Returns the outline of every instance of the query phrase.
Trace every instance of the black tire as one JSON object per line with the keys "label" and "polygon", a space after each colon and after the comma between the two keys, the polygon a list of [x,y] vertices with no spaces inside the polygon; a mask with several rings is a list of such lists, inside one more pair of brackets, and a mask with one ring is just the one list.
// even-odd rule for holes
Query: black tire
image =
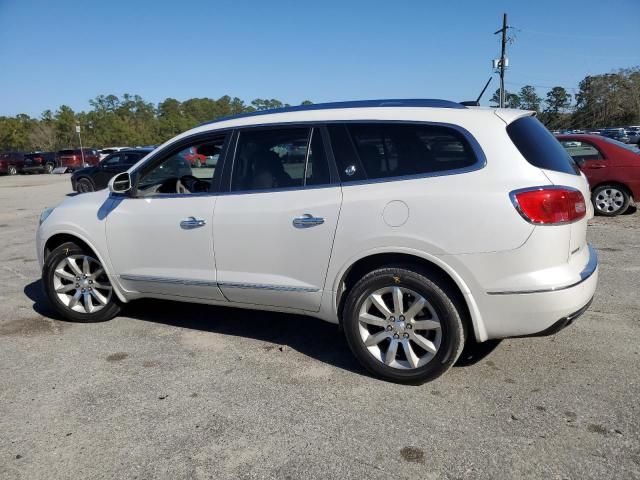
{"label": "black tire", "polygon": [[7,173],[12,176],[15,175],[17,175],[17,168],[13,165],[9,165]]}
{"label": "black tire", "polygon": [[95,191],[94,185],[90,179],[86,178],[82,178],[78,179],[76,183],[76,189],[78,193],[86,193]]}
{"label": "black tire", "polygon": [[46,163],[44,167],[44,173],[47,174],[51,174],[53,171],[55,167],[54,166],[52,163]]}
{"label": "black tire", "polygon": [[[106,304],[97,311],[92,313],[84,313],[73,310],[63,303],[56,293],[54,279],[56,267],[63,261],[68,258],[76,255],[87,256],[95,258],[95,253],[72,242],[67,242],[56,248],[46,257],[42,275],[43,286],[46,295],[56,312],[64,318],[71,321],[85,323],[102,322],[110,319],[119,314],[121,310],[121,305],[115,293],[112,288]],[[104,274],[99,277],[101,283],[108,283],[108,278]]]}
{"label": "black tire", "polygon": [[[461,316],[462,309],[456,306],[455,297],[443,283],[414,267],[397,266],[377,269],[369,273],[359,280],[348,294],[343,310],[342,325],[347,341],[353,353],[362,365],[374,375],[392,382],[408,384],[419,384],[433,380],[446,372],[456,361],[460,355],[465,343],[465,332]],[[433,356],[426,364],[413,368],[402,369],[388,366],[370,352],[365,344],[360,332],[359,312],[362,305],[373,292],[390,287],[401,287],[419,294],[430,303],[437,314],[440,324],[441,339],[439,348]]]}
{"label": "black tire", "polygon": [[597,187],[592,194],[592,203],[596,214],[609,217],[617,216],[624,213],[629,208],[630,202],[630,196],[628,192],[625,188],[618,185],[613,185],[606,184]]}

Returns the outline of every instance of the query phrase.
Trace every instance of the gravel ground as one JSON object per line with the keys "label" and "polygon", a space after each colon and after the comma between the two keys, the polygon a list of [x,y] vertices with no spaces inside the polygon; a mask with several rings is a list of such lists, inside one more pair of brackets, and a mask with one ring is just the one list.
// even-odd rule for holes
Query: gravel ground
{"label": "gravel ground", "polygon": [[483,478],[640,478],[640,294],[640,213],[592,220],[589,236],[601,254],[600,285],[591,309],[569,328],[552,337],[503,341],[494,351],[471,366],[457,366],[439,380],[422,386],[400,386],[371,378],[356,364],[336,327],[307,317],[156,301],[131,303],[122,316],[102,324],[73,324],[55,319],[41,292],[33,237],[41,209],[59,203],[70,190],[68,175],[0,177],[0,276],[3,287],[0,291],[0,479],[187,478],[370,478],[472,479]]}

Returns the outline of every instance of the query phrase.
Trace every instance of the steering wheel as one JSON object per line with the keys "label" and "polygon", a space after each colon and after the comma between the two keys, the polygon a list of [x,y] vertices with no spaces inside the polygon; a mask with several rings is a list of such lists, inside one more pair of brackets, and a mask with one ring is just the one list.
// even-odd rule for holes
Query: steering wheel
{"label": "steering wheel", "polygon": [[180,194],[189,193],[205,192],[209,191],[210,186],[209,182],[200,179],[192,175],[185,175],[179,178],[176,182],[176,192]]}

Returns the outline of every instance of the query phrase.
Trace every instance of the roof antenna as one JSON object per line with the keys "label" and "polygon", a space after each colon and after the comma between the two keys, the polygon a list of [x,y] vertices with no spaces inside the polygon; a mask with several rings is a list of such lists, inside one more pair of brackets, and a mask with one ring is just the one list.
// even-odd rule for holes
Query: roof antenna
{"label": "roof antenna", "polygon": [[483,96],[491,81],[493,77],[489,77],[489,78],[484,87],[475,101],[465,101],[461,102],[460,101],[461,105],[468,106],[480,106],[480,100],[482,96]]}

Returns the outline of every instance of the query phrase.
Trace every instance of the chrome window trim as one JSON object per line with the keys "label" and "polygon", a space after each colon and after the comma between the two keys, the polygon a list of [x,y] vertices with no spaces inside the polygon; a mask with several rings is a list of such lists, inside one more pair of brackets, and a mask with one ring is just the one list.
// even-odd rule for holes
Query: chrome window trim
{"label": "chrome window trim", "polygon": [[589,244],[588,246],[589,252],[589,259],[585,267],[580,273],[580,280],[569,285],[563,286],[553,287],[542,289],[518,291],[496,291],[494,292],[490,291],[486,293],[489,295],[507,295],[522,294],[545,293],[560,291],[574,287],[584,282],[594,274],[598,266],[598,257],[597,252],[593,246]]}

